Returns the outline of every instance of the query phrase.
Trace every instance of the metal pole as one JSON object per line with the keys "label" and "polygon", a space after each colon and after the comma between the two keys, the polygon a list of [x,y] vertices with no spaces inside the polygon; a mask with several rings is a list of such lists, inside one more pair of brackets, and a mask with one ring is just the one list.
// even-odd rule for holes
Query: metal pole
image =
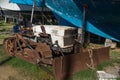
{"label": "metal pole", "polygon": [[31,16],[31,24],[33,20],[34,9],[35,7],[36,0],[33,0],[33,3]]}
{"label": "metal pole", "polygon": [[86,11],[87,5],[85,3],[83,6],[83,14],[82,27],[82,31],[81,40],[81,44],[84,45],[85,39],[85,35],[86,23]]}
{"label": "metal pole", "polygon": [[44,25],[44,8],[42,6],[42,25]]}
{"label": "metal pole", "polygon": [[[45,21],[43,20],[45,20],[44,16],[45,18],[44,11],[44,7],[45,9],[44,5],[42,7],[42,12],[41,10],[42,14],[42,25],[46,24],[45,23]],[[42,4],[43,4],[45,4],[45,0],[41,0]]]}

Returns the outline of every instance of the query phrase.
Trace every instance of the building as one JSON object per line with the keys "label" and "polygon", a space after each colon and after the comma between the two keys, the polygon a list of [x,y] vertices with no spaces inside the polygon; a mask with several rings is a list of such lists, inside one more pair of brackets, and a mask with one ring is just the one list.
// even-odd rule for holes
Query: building
{"label": "building", "polygon": [[[1,16],[5,16],[4,17],[5,22],[15,22],[21,20],[21,19],[24,20],[30,21],[31,16],[32,6],[19,4],[13,3],[9,3],[9,0],[0,0],[0,12]],[[57,22],[56,21],[56,20],[52,13],[48,8],[44,7],[45,8],[39,7],[35,7],[34,11],[33,22],[34,23],[39,23],[39,22],[43,24],[49,24]]]}

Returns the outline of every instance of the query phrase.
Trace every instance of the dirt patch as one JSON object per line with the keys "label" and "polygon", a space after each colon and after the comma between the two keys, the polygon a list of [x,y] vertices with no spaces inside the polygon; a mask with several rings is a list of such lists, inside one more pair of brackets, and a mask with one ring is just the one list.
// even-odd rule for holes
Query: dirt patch
{"label": "dirt patch", "polygon": [[104,68],[105,72],[115,75],[119,77],[120,77],[120,73],[119,75],[120,69],[120,64],[116,63],[114,63],[113,66],[111,66]]}
{"label": "dirt patch", "polygon": [[25,74],[18,71],[20,70],[17,70],[17,69],[10,66],[0,66],[0,80],[33,80],[33,79],[27,76],[22,76]]}

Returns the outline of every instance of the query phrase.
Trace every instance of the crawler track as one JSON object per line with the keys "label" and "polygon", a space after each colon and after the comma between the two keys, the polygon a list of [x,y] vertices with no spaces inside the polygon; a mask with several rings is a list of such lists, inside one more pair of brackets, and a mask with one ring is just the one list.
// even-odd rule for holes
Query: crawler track
{"label": "crawler track", "polygon": [[3,47],[4,47],[6,53],[10,56],[14,56],[15,55],[14,50],[14,46],[15,42],[13,41],[15,41],[15,37],[12,37],[4,39],[3,43]]}

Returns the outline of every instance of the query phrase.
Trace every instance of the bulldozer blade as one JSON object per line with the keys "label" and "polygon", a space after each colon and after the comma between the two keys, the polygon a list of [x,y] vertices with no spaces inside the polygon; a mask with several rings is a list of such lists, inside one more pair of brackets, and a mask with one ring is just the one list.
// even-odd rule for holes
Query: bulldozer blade
{"label": "bulldozer blade", "polygon": [[[57,80],[66,80],[73,74],[77,72],[88,68],[87,64],[91,64],[90,55],[88,50],[86,50],[86,51],[78,53],[68,55],[56,58],[53,59],[53,66],[55,78]],[[109,60],[109,50],[110,48],[108,47],[104,47],[106,48],[94,49],[92,51],[92,55],[93,53],[92,60],[93,58],[94,67],[95,67],[104,61]]]}

